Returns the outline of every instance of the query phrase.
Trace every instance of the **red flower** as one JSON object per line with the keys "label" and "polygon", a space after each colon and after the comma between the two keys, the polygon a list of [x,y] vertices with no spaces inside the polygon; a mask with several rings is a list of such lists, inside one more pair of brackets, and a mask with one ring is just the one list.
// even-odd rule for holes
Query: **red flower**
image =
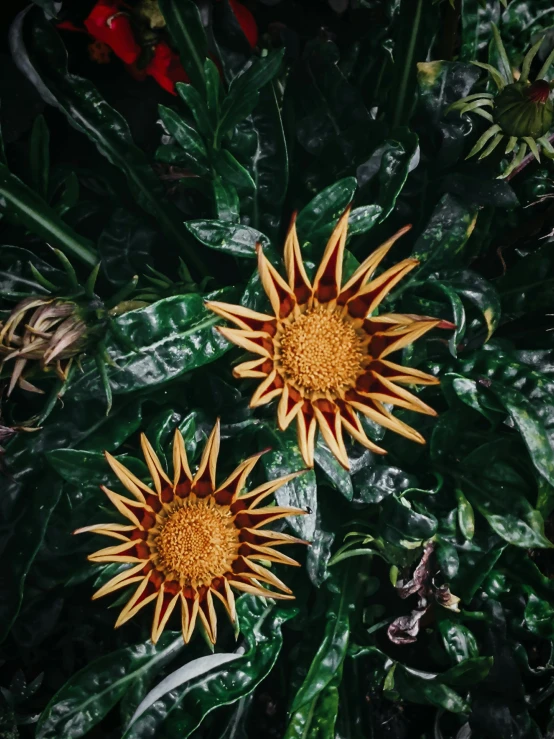
{"label": "red flower", "polygon": [[121,10],[122,4],[116,0],[101,0],[94,7],[89,16],[85,19],[84,24],[87,30],[92,37],[108,45],[114,52],[121,59],[127,64],[132,64],[138,59],[141,49],[135,40],[128,15]]}
{"label": "red flower", "polygon": [[258,40],[258,31],[256,23],[252,14],[246,7],[236,0],[229,0],[230,6],[244,34],[253,49],[256,45]]}
{"label": "red flower", "polygon": [[146,73],[154,78],[162,88],[175,95],[175,82],[189,82],[189,79],[184,70],[177,54],[171,50],[167,43],[159,42],[154,49],[154,54],[151,60],[145,69]]}

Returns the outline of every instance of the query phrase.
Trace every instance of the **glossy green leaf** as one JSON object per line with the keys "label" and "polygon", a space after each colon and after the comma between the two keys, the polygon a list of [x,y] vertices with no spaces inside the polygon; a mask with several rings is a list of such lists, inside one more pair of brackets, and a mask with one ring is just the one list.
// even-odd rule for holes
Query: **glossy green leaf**
{"label": "glossy green leaf", "polygon": [[55,695],[41,716],[37,729],[37,739],[52,739],[62,736],[73,739],[83,736],[102,720],[117,703],[134,682],[146,672],[159,669],[171,657],[175,656],[184,646],[181,634],[177,632],[165,632],[156,646],[149,641],[122,649],[114,653],[106,655],[91,663],[75,674]]}
{"label": "glossy green leaf", "polygon": [[419,279],[433,269],[437,269],[441,267],[451,267],[453,262],[457,261],[475,227],[477,216],[476,209],[467,206],[452,196],[447,194],[441,198],[427,226],[415,243],[412,253],[413,258],[420,260],[421,266],[415,278]]}
{"label": "glossy green leaf", "polygon": [[491,390],[509,413],[527,447],[536,469],[550,484],[554,484],[554,449],[549,440],[543,421],[523,393],[512,387],[504,386],[499,382],[491,386]]}
{"label": "glossy green leaf", "polygon": [[193,114],[198,132],[207,139],[212,132],[213,128],[212,121],[208,107],[203,97],[196,87],[190,84],[186,84],[182,82],[177,82],[176,89],[178,94]]}
{"label": "glossy green leaf", "polygon": [[191,220],[186,223],[187,228],[201,243],[210,248],[230,253],[236,256],[251,258],[256,258],[256,244],[260,243],[264,248],[269,246],[269,241],[261,232],[241,224],[232,224],[218,220]]}
{"label": "glossy green leaf", "polygon": [[333,678],[319,694],[301,707],[292,715],[283,739],[325,739],[334,734],[335,725],[339,708],[339,688],[342,678],[343,670],[341,665]]}
{"label": "glossy green leaf", "polygon": [[354,492],[350,475],[339,463],[321,439],[318,439],[315,451],[315,462],[331,485],[343,495],[347,500],[351,501],[353,497]]}
{"label": "glossy green leaf", "polygon": [[470,540],[473,538],[475,531],[475,520],[473,508],[461,489],[456,490],[458,524],[461,532],[466,539]]}
{"label": "glossy green leaf", "polygon": [[454,690],[440,681],[440,676],[430,675],[412,670],[399,665],[394,675],[394,689],[405,699],[416,703],[433,705],[453,713],[466,713],[469,709],[468,703]]}
{"label": "glossy green leaf", "polygon": [[159,243],[156,231],[143,219],[123,208],[116,208],[113,212],[98,240],[98,250],[102,260],[102,267],[105,274],[111,283],[119,287],[125,284],[135,275],[145,272],[150,261],[155,245]]}
{"label": "glossy green leaf", "polygon": [[554,638],[554,609],[551,604],[537,596],[534,592],[530,591],[525,608],[524,616],[526,624],[530,631],[536,636],[541,638],[550,639]]}
{"label": "glossy green leaf", "polygon": [[186,72],[198,91],[203,91],[205,84],[204,64],[207,53],[207,41],[198,7],[192,0],[183,0],[176,4],[170,0],[159,0],[159,6],[167,24],[167,28],[174,43],[179,52],[180,59]]}
{"label": "glossy green leaf", "polygon": [[284,51],[274,51],[261,58],[253,60],[249,67],[243,72],[235,77],[231,83],[229,91],[221,106],[221,113],[215,135],[215,142],[216,148],[222,137],[229,132],[239,123],[250,115],[258,103],[259,97],[259,90],[271,81],[278,72],[281,66]]}
{"label": "glossy green leaf", "polygon": [[[176,378],[193,369],[213,361],[224,354],[230,346],[213,328],[219,319],[205,309],[202,296],[195,294],[165,298],[150,306],[125,313],[114,320],[116,333],[105,345],[113,363],[106,367],[113,395],[124,394],[164,383]],[[79,400],[96,396],[101,392],[100,383],[95,366],[91,360],[83,362],[83,372],[75,376],[67,392],[67,397]],[[122,343],[120,334],[129,345]],[[130,345],[136,347],[136,351],[131,350]]]}
{"label": "glossy green leaf", "polygon": [[260,91],[259,101],[251,115],[236,126],[233,137],[228,143],[229,150],[233,155],[248,172],[256,185],[255,191],[249,195],[244,194],[241,199],[241,215],[249,218],[249,226],[264,233],[274,242],[281,237],[280,229],[283,204],[288,185],[288,158],[280,111],[275,92],[270,84]]}
{"label": "glossy green leaf", "polygon": [[335,581],[336,592],[326,613],[326,624],[324,637],[305,678],[292,703],[291,712],[294,713],[310,702],[319,694],[328,687],[340,669],[346,655],[350,631],[350,612],[355,602],[357,583],[352,567],[343,573],[340,588]]}
{"label": "glossy green leaf", "polygon": [[219,220],[232,223],[238,223],[240,214],[240,203],[237,191],[235,187],[217,175],[215,175],[212,182],[214,195],[216,213]]}
{"label": "glossy green leaf", "polygon": [[462,25],[461,33],[462,37],[462,43],[460,53],[460,59],[469,62],[482,58],[482,54],[486,52],[491,36],[491,22],[498,23],[502,7],[494,0],[463,0],[461,17]]}
{"label": "glossy green leaf", "polygon": [[[270,671],[278,657],[282,644],[281,625],[295,615],[295,610],[276,608],[258,598],[243,596],[237,601],[237,612],[241,632],[247,643],[245,652],[228,667],[224,665],[189,681],[158,697],[155,703],[138,715],[125,732],[124,739],[145,739],[152,737],[167,739],[177,733],[185,739],[198,727],[204,717],[219,706],[227,705],[249,694]],[[242,679],[235,678],[239,673]]]}
{"label": "glossy green leaf", "polygon": [[199,175],[204,175],[208,173],[209,169],[206,147],[201,137],[194,128],[186,123],[176,111],[159,104],[158,109],[163,123],[168,132],[173,136],[185,154],[185,160],[192,171]]}
{"label": "glossy green leaf", "polygon": [[353,199],[357,185],[355,178],[350,177],[339,181],[321,191],[298,213],[296,225],[301,246],[305,241],[312,241],[315,234],[321,231],[328,235],[339,218]]}
{"label": "glossy green leaf", "polygon": [[436,550],[437,560],[441,571],[447,581],[456,576],[459,568],[459,556],[455,547],[447,542],[440,542]]}
{"label": "glossy green leaf", "polygon": [[415,485],[415,479],[399,468],[385,465],[372,464],[353,475],[353,480],[355,498],[366,503],[379,503],[386,497],[395,493],[400,494],[406,489]]}
{"label": "glossy green leaf", "polygon": [[215,152],[213,157],[214,165],[216,170],[223,180],[236,187],[238,192],[250,192],[255,190],[256,184],[247,169],[241,165],[233,155],[227,150]]}
{"label": "glossy green leaf", "polygon": [[548,311],[551,307],[551,297],[554,284],[554,257],[548,243],[535,250],[530,254],[518,260],[496,283],[500,296],[504,312],[513,316],[518,316],[528,312]]}
{"label": "glossy green leaf", "polygon": [[459,622],[444,618],[438,622],[439,631],[445,648],[451,661],[456,664],[464,663],[468,659],[478,657],[479,653],[476,638],[469,628]]}
{"label": "glossy green leaf", "polygon": [[484,516],[495,533],[509,543],[523,548],[536,547],[550,548],[554,546],[544,535],[544,522],[539,512],[535,510],[523,495],[505,485],[480,485],[476,483],[471,483],[464,486],[464,491],[474,507]]}
{"label": "glossy green leaf", "polygon": [[[12,525],[8,535],[8,540],[4,542],[3,554],[11,564],[5,571],[2,586],[2,598],[0,598],[0,642],[4,639],[18,614],[23,597],[26,578],[43,541],[49,520],[62,492],[61,483],[49,476],[43,475],[40,480],[29,482],[25,491],[27,508]],[[17,484],[5,485],[5,494],[17,494]]]}
{"label": "glossy green leaf", "polygon": [[440,675],[441,683],[455,687],[468,688],[473,686],[485,678],[489,673],[494,661],[493,657],[480,657],[476,656],[466,658]]}
{"label": "glossy green leaf", "polygon": [[[298,476],[280,488],[275,493],[275,498],[278,505],[300,508],[306,511],[306,515],[287,518],[287,524],[297,536],[310,542],[314,539],[316,531],[316,517],[318,505],[316,480],[313,470],[308,470],[303,474]],[[268,479],[277,478],[305,468],[294,434],[290,433],[282,434],[274,435],[274,448],[262,457],[262,462]]]}
{"label": "glossy green leaf", "polygon": [[349,215],[348,228],[348,238],[368,232],[374,225],[380,221],[383,213],[383,206],[376,204],[354,208]]}
{"label": "glossy green leaf", "polygon": [[401,545],[403,541],[426,541],[434,535],[437,529],[437,519],[433,516],[420,513],[402,503],[407,499],[398,499],[394,494],[385,498],[382,502],[382,510],[379,524],[384,538],[392,544]]}
{"label": "glossy green leaf", "polygon": [[47,199],[49,178],[50,156],[49,148],[50,144],[50,137],[48,128],[44,117],[41,115],[35,119],[31,135],[30,146],[30,163],[32,182],[34,188],[41,197]]}

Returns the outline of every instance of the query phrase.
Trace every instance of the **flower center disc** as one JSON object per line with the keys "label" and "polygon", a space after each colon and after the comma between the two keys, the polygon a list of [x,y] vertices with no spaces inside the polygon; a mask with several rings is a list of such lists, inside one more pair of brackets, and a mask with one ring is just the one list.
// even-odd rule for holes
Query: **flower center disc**
{"label": "flower center disc", "polygon": [[364,354],[360,338],[352,325],[335,313],[329,312],[322,305],[308,310],[289,324],[285,325],[280,343],[280,359],[282,368],[287,379],[306,394],[329,392],[333,395],[339,395],[347,389],[354,386],[357,378],[363,369],[362,362]]}
{"label": "flower center disc", "polygon": [[161,526],[160,531],[154,543],[159,559],[157,566],[169,573],[175,573],[184,583],[208,584],[216,577],[220,577],[231,568],[232,561],[236,558],[239,534],[227,509],[209,505],[207,500],[189,501],[171,513]]}

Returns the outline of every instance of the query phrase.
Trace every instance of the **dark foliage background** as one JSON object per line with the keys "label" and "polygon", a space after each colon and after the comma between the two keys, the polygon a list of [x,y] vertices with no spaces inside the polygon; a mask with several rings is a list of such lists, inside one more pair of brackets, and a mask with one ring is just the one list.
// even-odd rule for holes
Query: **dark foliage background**
{"label": "dark foliage background", "polygon": [[[63,386],[53,372],[32,375],[44,396],[17,389],[2,404],[5,454],[1,457],[0,737],[165,739],[322,738],[533,739],[553,736],[554,646],[554,340],[553,163],[528,157],[507,180],[496,179],[502,165],[500,149],[484,160],[464,160],[486,122],[446,111],[449,105],[485,83],[485,74],[470,61],[495,62],[490,23],[497,23],[512,62],[519,65],[529,45],[546,36],[535,64],[540,66],[553,46],[553,11],[547,0],[453,0],[249,1],[260,37],[251,50],[228,0],[160,2],[171,36],[196,92],[172,96],[153,79],[135,80],[115,54],[105,66],[90,60],[86,34],[55,29],[62,19],[80,25],[95,4],[38,0],[30,8],[2,6],[2,21],[13,23],[1,51],[0,90],[3,145],[0,166],[0,321],[28,294],[50,295],[35,270],[67,296],[75,286],[51,246],[69,257],[80,295],[93,266],[100,262],[94,300],[105,307],[138,300],[100,329],[110,362],[98,364],[91,346]],[[116,632],[113,604],[89,600],[94,586],[114,572],[85,560],[93,541],[70,533],[102,517],[101,483],[112,483],[101,451],[139,457],[138,433],[143,429],[161,454],[179,426],[194,457],[217,416],[221,416],[224,453],[228,466],[269,445],[264,472],[275,477],[302,467],[294,433],[276,431],[273,409],[249,410],[250,386],[233,380],[230,367],[240,354],[213,331],[218,319],[203,308],[204,295],[220,294],[259,309],[265,303],[253,260],[258,239],[278,265],[291,211],[299,209],[298,228],[304,255],[316,261],[337,218],[352,203],[347,260],[353,266],[407,222],[414,229],[395,246],[393,262],[413,254],[421,264],[391,295],[386,309],[442,317],[458,326],[450,341],[439,334],[404,350],[402,361],[438,375],[442,384],[421,394],[440,413],[438,420],[398,413],[429,440],[423,448],[376,427],[367,430],[390,451],[384,458],[350,445],[351,473],[345,472],[319,440],[315,469],[277,492],[278,503],[309,507],[310,514],[289,524],[293,533],[313,542],[287,580],[297,596],[293,606],[277,607],[242,596],[237,644],[230,626],[222,629],[209,670],[194,676],[184,667],[211,652],[200,633],[186,648],[174,623],[155,648],[148,639],[150,614],[142,614]],[[388,635],[395,618],[412,616],[420,596],[400,597],[428,545],[434,550],[420,587],[461,597],[459,614],[433,599],[411,644],[394,644]],[[153,688],[172,674],[172,690],[135,720],[134,711]],[[233,664],[216,661],[239,646],[244,650]],[[11,433],[31,419],[40,431]],[[220,83],[220,108],[208,106]],[[6,362],[0,376],[7,387],[11,369]],[[228,87],[252,60],[250,72]]]}

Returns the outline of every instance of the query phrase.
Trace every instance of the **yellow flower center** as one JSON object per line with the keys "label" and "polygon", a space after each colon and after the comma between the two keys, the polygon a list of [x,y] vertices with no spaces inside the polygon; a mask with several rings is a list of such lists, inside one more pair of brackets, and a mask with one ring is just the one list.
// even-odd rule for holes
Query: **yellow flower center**
{"label": "yellow flower center", "polygon": [[182,582],[195,585],[208,584],[216,577],[220,577],[230,570],[232,562],[236,557],[239,541],[239,531],[235,526],[228,508],[211,505],[209,499],[185,500],[182,505],[171,512],[161,526],[153,544],[157,553],[157,567],[169,573],[174,573]]}
{"label": "yellow flower center", "polygon": [[357,378],[363,369],[362,362],[364,355],[360,337],[353,326],[338,313],[330,312],[322,305],[308,310],[289,324],[285,325],[280,342],[280,362],[286,378],[305,394],[328,392],[336,397],[355,384]]}

